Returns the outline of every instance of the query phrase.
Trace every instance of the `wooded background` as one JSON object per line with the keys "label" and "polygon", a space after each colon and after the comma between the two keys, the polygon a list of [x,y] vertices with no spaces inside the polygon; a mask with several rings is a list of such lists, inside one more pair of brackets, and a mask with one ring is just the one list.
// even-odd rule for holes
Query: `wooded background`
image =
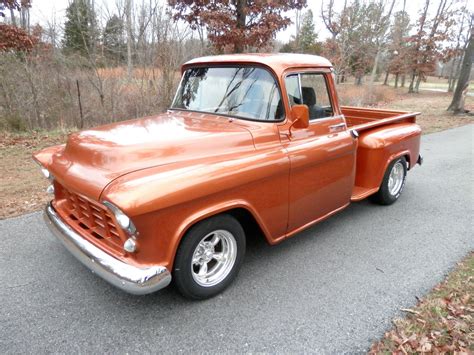
{"label": "wooded background", "polygon": [[[473,34],[474,15],[467,0],[424,0],[417,13],[408,14],[404,0],[324,0],[320,8],[308,8],[305,0],[279,1],[247,0],[203,1],[116,0],[113,7],[102,6],[97,0],[70,0],[63,23],[57,23],[53,18],[42,25],[31,23],[29,10],[35,5],[34,0],[0,0],[0,15],[3,19],[0,25],[0,129],[12,131],[72,129],[159,113],[169,106],[180,76],[179,65],[196,56],[226,53],[251,52],[296,52],[326,56],[333,64],[338,85],[352,81],[356,86],[369,86],[369,97],[363,104],[370,104],[372,96],[378,94],[373,85],[394,85],[416,95],[427,75],[435,75],[446,80],[448,90],[455,93],[449,109],[455,113],[464,112],[464,98],[468,89],[474,51]],[[278,40],[278,33],[290,25],[294,21],[295,33],[287,43]],[[314,22],[323,23],[330,35],[326,38],[319,38]]]}

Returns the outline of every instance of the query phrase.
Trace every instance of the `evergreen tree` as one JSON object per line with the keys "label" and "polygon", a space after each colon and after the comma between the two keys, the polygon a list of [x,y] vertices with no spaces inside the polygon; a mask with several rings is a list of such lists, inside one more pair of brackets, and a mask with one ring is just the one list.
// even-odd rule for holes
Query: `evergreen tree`
{"label": "evergreen tree", "polygon": [[314,54],[316,45],[317,35],[315,32],[315,27],[314,23],[313,14],[311,10],[307,10],[303,16],[301,28],[299,35],[299,45],[301,52]]}
{"label": "evergreen tree", "polygon": [[284,53],[288,53],[292,52],[297,53],[313,54],[318,55],[322,52],[322,43],[317,41],[317,33],[315,32],[315,28],[313,14],[311,10],[309,10],[304,13],[302,20],[302,24],[296,36],[291,36],[290,40],[281,47],[280,52]]}
{"label": "evergreen tree", "polygon": [[124,25],[123,20],[118,17],[117,15],[113,15],[106,23],[103,35],[103,42],[105,50],[105,55],[109,58],[117,62],[117,64],[121,62],[125,59],[124,52],[125,52],[124,31]]}
{"label": "evergreen tree", "polygon": [[95,27],[95,15],[88,1],[89,0],[73,0],[69,5],[66,11],[66,18],[64,34],[64,47],[66,51],[73,52],[77,52],[82,55],[86,55],[92,53],[96,37],[94,29]]}

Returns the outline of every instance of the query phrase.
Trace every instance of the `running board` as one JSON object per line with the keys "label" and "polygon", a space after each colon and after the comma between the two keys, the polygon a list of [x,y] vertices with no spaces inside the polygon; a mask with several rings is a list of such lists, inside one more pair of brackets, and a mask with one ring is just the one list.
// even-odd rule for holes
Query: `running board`
{"label": "running board", "polygon": [[351,198],[351,201],[354,202],[362,200],[371,195],[375,193],[380,189],[378,188],[369,188],[357,186],[354,186]]}

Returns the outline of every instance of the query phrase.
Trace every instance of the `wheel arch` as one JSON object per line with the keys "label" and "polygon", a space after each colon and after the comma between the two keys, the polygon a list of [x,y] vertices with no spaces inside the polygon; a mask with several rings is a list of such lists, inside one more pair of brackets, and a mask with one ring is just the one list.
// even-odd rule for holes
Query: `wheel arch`
{"label": "wheel arch", "polygon": [[241,225],[244,230],[247,240],[248,240],[250,234],[257,238],[262,237],[270,244],[272,245],[270,235],[263,222],[256,211],[249,204],[242,201],[235,201],[218,205],[196,212],[187,218],[180,226],[177,233],[172,252],[171,259],[173,263],[178,249],[182,241],[186,234],[193,226],[202,221],[212,217],[224,214],[228,214],[235,218]]}

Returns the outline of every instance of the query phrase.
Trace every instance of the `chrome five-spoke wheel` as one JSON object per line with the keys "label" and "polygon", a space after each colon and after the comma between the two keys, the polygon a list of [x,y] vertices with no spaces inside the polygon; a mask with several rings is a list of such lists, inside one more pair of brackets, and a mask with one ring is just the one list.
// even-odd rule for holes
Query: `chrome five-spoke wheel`
{"label": "chrome five-spoke wheel", "polygon": [[183,237],[176,254],[173,269],[173,279],[178,289],[184,296],[195,299],[203,299],[215,296],[229,286],[237,275],[244,258],[246,241],[244,231],[238,220],[230,214],[221,214],[201,221],[189,229]]}
{"label": "chrome five-spoke wheel", "polygon": [[389,205],[394,203],[400,196],[405,184],[407,172],[407,161],[405,157],[399,157],[392,161],[388,166],[386,170],[378,192],[371,196],[370,195],[370,199],[375,202],[384,205]]}
{"label": "chrome five-spoke wheel", "polygon": [[388,189],[391,195],[395,196],[399,193],[401,188],[402,188],[405,177],[405,168],[401,160],[398,160],[393,166],[390,172],[388,183]]}
{"label": "chrome five-spoke wheel", "polygon": [[192,275],[195,282],[201,286],[206,287],[214,286],[227,277],[234,265],[237,254],[237,245],[233,234],[225,230],[216,230],[206,235],[199,243],[194,251],[192,259]]}

